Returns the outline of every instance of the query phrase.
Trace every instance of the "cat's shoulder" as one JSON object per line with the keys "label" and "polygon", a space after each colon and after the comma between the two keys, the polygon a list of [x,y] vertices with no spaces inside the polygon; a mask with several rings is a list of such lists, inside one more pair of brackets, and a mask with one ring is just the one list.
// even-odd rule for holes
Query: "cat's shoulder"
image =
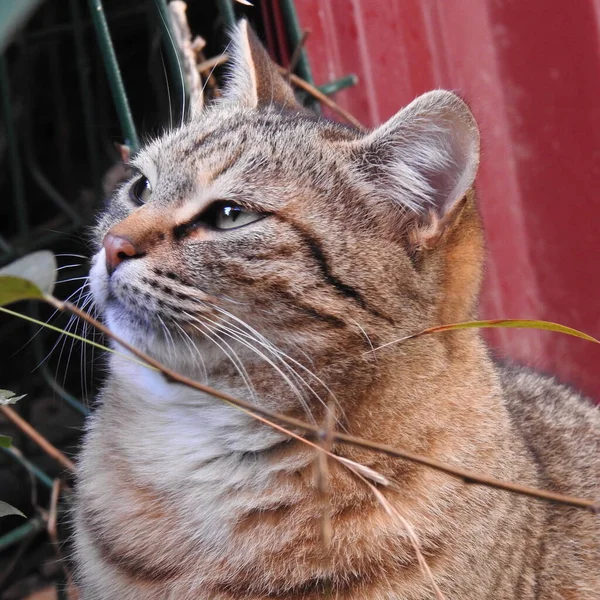
{"label": "cat's shoulder", "polygon": [[497,363],[505,402],[513,425],[522,435],[535,461],[551,482],[560,487],[581,493],[600,490],[600,406],[571,387],[559,382],[555,378],[518,365],[507,363]]}
{"label": "cat's shoulder", "polygon": [[556,423],[566,419],[572,422],[582,418],[600,426],[600,406],[579,392],[572,386],[559,382],[555,377],[511,362],[495,360],[495,364],[498,372],[507,403],[511,413],[527,418],[541,412]]}

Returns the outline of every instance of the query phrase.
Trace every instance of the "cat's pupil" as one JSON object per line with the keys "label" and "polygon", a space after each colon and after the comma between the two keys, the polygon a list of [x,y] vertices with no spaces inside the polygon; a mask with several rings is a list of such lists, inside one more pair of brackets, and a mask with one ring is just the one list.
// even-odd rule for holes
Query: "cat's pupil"
{"label": "cat's pupil", "polygon": [[224,216],[230,218],[232,222],[235,222],[239,216],[241,212],[241,209],[237,207],[227,206],[223,207]]}
{"label": "cat's pupil", "polygon": [[132,187],[130,192],[130,196],[133,201],[138,204],[145,204],[149,199],[152,193],[152,188],[148,179],[144,176],[142,176],[134,183]]}

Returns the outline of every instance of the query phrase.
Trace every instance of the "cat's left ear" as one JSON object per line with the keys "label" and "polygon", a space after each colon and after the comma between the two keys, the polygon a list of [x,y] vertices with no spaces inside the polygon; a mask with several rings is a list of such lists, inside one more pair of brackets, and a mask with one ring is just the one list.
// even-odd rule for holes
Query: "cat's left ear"
{"label": "cat's left ear", "polygon": [[413,215],[426,220],[431,217],[438,222],[450,218],[473,185],[479,162],[480,137],[476,122],[467,104],[451,91],[435,90],[419,97],[384,124],[353,142],[355,155],[358,160],[358,168],[366,184],[372,186],[377,197],[385,196],[407,216]]}
{"label": "cat's left ear", "polygon": [[295,110],[306,110],[296,101],[292,88],[283,78],[256,35],[246,20],[240,20],[232,33],[232,40],[229,52],[231,56],[228,75],[223,94],[223,100],[247,108],[256,108],[261,105],[276,104],[283,107]]}

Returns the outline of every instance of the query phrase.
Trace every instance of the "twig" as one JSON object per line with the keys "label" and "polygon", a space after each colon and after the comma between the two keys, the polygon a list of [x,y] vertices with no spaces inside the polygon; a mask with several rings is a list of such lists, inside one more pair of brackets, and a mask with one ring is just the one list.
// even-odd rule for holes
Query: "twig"
{"label": "twig", "polygon": [[60,494],[61,482],[58,478],[53,481],[47,524],[47,530],[49,538],[55,544],[57,551],[59,547],[57,529],[57,524],[58,502]]}
{"label": "twig", "polygon": [[[595,501],[561,494],[500,480],[447,464],[440,461],[405,450],[337,432],[332,432],[332,441],[370,450],[426,466],[445,473],[469,484],[477,484],[535,498],[586,509],[594,513],[600,513],[600,505]],[[193,380],[172,370],[122,339],[94,318],[69,302],[63,302],[52,296],[45,295],[45,300],[59,310],[71,312],[92,325],[143,361],[161,372],[168,381],[175,382],[208,394],[247,411],[252,414],[276,421],[318,437],[322,432],[318,426],[307,423],[295,418],[275,412],[230,395]]]}
{"label": "twig", "polygon": [[332,532],[331,521],[331,511],[329,481],[329,471],[328,458],[332,453],[332,435],[334,431],[334,414],[331,406],[328,406],[320,437],[322,441],[322,446],[317,452],[317,488],[321,496],[323,513],[322,516],[322,539],[325,550],[330,548]]}
{"label": "twig", "polygon": [[203,98],[201,81],[196,62],[196,55],[186,14],[187,4],[181,0],[173,0],[167,4],[169,12],[176,44],[178,45],[182,56],[183,68],[184,74],[187,80],[192,112],[200,108]]}
{"label": "twig", "polygon": [[[294,74],[290,74],[286,68],[277,65],[277,68],[282,76],[289,77],[290,82],[308,93],[318,100],[323,104],[341,116],[347,121],[357,128],[362,130],[364,127],[354,116],[344,109],[314,86],[303,79]],[[198,69],[200,73],[204,73],[209,70],[228,61],[230,57],[226,54],[221,54],[199,64]]]}
{"label": "twig", "polygon": [[74,586],[73,577],[61,550],[61,546],[58,534],[58,505],[61,491],[65,491],[65,487],[63,483],[60,479],[56,478],[53,483],[47,521],[47,530],[48,536],[54,548],[57,558],[61,565],[68,585],[71,589]]}
{"label": "twig", "polygon": [[289,77],[296,67],[301,57],[302,51],[306,43],[307,39],[311,32],[309,29],[304,29],[302,33],[301,37],[296,46],[289,61],[289,64],[286,70],[287,72],[287,76]]}
{"label": "twig", "polygon": [[600,345],[600,340],[573,328],[556,323],[545,321],[526,319],[493,319],[495,320],[471,321],[440,325],[428,328],[416,333],[401,337],[366,351],[363,355],[376,352],[385,348],[427,335],[437,333],[461,330],[506,327],[554,331],[583,339]]}
{"label": "twig", "polygon": [[213,57],[202,62],[197,66],[198,71],[202,74],[209,72],[216,67],[226,63],[229,59],[229,56],[226,54],[222,54]]}
{"label": "twig", "polygon": [[16,412],[8,406],[0,406],[0,411],[11,421],[25,434],[31,439],[50,456],[53,458],[69,471],[74,472],[75,468],[74,463],[44,437],[40,434]]}
{"label": "twig", "polygon": [[[332,110],[337,113],[354,126],[361,130],[365,127],[351,114],[330,98],[324,94],[317,88],[303,79],[292,73],[290,76],[290,81],[295,85],[308,93]],[[282,67],[277,66],[281,74],[285,74],[286,70]]]}
{"label": "twig", "polygon": [[377,488],[359,474],[355,473],[371,490],[389,516],[399,521],[407,533],[409,539],[417,557],[420,566],[425,575],[429,580],[434,592],[436,600],[446,600],[436,583],[431,570],[425,559],[420,547],[420,543],[417,535],[412,526],[388,500]]}

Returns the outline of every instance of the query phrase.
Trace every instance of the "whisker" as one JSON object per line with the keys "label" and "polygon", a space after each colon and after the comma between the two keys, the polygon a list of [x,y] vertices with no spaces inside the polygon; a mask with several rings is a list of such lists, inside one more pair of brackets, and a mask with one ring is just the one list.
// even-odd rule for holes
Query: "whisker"
{"label": "whisker", "polygon": [[[219,312],[241,324],[252,335],[256,337],[252,338],[273,354],[302,382],[325,409],[328,409],[327,405],[313,388],[288,365],[284,361],[288,360],[311,377],[325,389],[343,417],[344,415],[343,410],[332,391],[325,382],[304,365],[287,354],[278,348],[270,341],[244,321],[225,310],[211,303],[211,307]],[[240,328],[236,328],[241,333]],[[336,420],[339,424],[337,417]]]}
{"label": "whisker", "polygon": [[164,29],[167,33],[170,42],[175,52],[179,74],[181,80],[182,96],[182,103],[181,122],[180,127],[183,127],[186,111],[186,96],[185,92],[186,86],[180,56],[180,50],[177,46],[170,31],[170,25],[165,20],[160,9],[158,13],[164,25]]}
{"label": "whisker", "polygon": [[82,263],[78,264],[76,264],[64,265],[56,268],[56,271],[60,271],[69,268],[73,268],[87,266]]}
{"label": "whisker", "polygon": [[71,278],[64,280],[60,280],[56,281],[56,284],[66,283],[76,281],[87,280],[88,278],[88,276],[85,276],[81,277],[77,277]]}
{"label": "whisker", "polygon": [[90,259],[89,258],[89,257],[82,255],[70,253],[62,253],[58,254],[55,254],[56,257],[69,257],[80,258],[86,260]]}
{"label": "whisker", "polygon": [[176,321],[172,321],[178,329],[183,341],[186,345],[191,351],[192,355],[197,355],[198,358],[204,372],[204,380],[208,382],[208,374],[205,362],[199,349],[198,349],[189,335]]}
{"label": "whisker", "polygon": [[[231,362],[244,382],[250,393],[252,398],[255,399],[256,395],[254,388],[245,368],[238,355],[233,350],[230,345],[225,342],[214,330],[200,320],[187,313],[184,310],[183,314],[190,319],[195,321],[200,325],[215,335],[217,339],[202,329],[191,323],[189,324],[196,329],[216,345],[225,355]],[[222,342],[233,353],[231,354],[218,342]]]}

